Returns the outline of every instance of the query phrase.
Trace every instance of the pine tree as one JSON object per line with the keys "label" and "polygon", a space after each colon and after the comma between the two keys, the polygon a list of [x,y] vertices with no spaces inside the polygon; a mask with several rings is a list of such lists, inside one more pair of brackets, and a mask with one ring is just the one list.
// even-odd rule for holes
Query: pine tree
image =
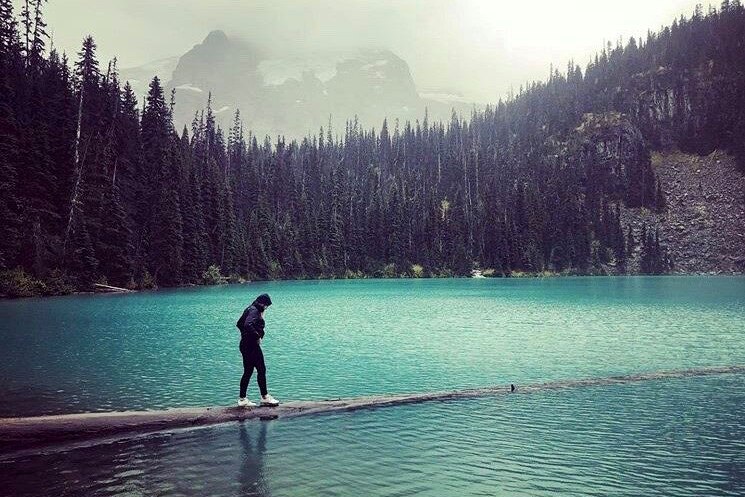
{"label": "pine tree", "polygon": [[654,234],[644,226],[642,232],[642,241],[641,252],[640,269],[643,274],[663,274],[669,270],[668,256],[665,249],[660,245],[659,236],[659,229],[655,230]]}
{"label": "pine tree", "polygon": [[152,273],[158,285],[163,286],[173,286],[182,283],[183,255],[183,224],[178,194],[169,181],[164,181],[159,193],[159,197],[152,223],[151,260]]}
{"label": "pine tree", "polygon": [[[91,199],[95,199],[98,193],[95,182],[89,180],[86,170],[89,148],[92,142],[94,146],[99,142],[93,138],[98,129],[97,112],[97,94],[99,90],[99,78],[98,63],[95,56],[96,45],[92,37],[88,36],[84,40],[81,50],[78,54],[79,58],[75,65],[78,80],[77,95],[76,135],[73,147],[73,164],[74,168],[69,205],[66,214],[65,230],[62,243],[62,254],[65,259],[68,254],[68,245],[73,237],[77,226],[77,231],[85,230],[84,245],[91,241],[87,229],[88,220],[84,216],[86,205],[91,203]],[[74,260],[76,256],[72,256],[68,260]]]}
{"label": "pine tree", "polygon": [[151,81],[145,107],[142,112],[141,129],[142,157],[141,180],[146,187],[143,196],[137,199],[137,216],[142,223],[135,241],[135,266],[137,275],[140,279],[147,268],[161,285],[166,281],[179,281],[180,274],[166,275],[167,253],[177,248],[167,246],[179,240],[180,226],[174,227],[172,233],[166,216],[180,215],[180,207],[172,183],[174,179],[171,152],[172,128],[170,110],[165,102],[163,89],[157,76]]}
{"label": "pine tree", "polygon": [[126,212],[130,229],[143,223],[142,210],[137,208],[137,201],[145,196],[150,185],[144,183],[144,168],[141,160],[140,115],[137,106],[137,99],[128,81],[120,94],[119,109],[113,129],[114,133],[114,146],[116,153],[115,182],[119,189]]}
{"label": "pine tree", "polygon": [[26,14],[29,18],[28,23],[30,29],[27,56],[27,62],[29,67],[36,69],[41,68],[46,43],[45,40],[48,36],[46,29],[46,23],[43,18],[43,9],[42,5],[48,0],[32,0],[32,12],[28,3],[26,3],[26,9],[31,10]]}
{"label": "pine tree", "polygon": [[183,279],[187,282],[198,282],[203,271],[208,268],[205,242],[207,237],[204,226],[204,218],[201,201],[202,197],[199,177],[194,168],[193,158],[191,152],[191,146],[187,130],[185,128],[180,141],[180,150],[182,165],[180,181],[180,193],[183,224]]}
{"label": "pine tree", "polygon": [[13,5],[11,0],[0,0],[0,269],[5,269],[17,261],[21,224],[21,205],[18,196],[18,128],[13,109],[14,91],[12,77],[17,74],[14,69],[17,65],[20,58],[20,48],[18,40],[17,24],[13,14]]}
{"label": "pine tree", "polygon": [[111,186],[104,194],[101,204],[101,212],[103,220],[96,250],[96,255],[100,261],[98,269],[107,279],[111,284],[121,286],[128,285],[132,279],[132,263],[130,258],[132,253],[131,241],[131,234],[128,224],[127,216],[118,186],[113,180]]}
{"label": "pine tree", "polygon": [[64,266],[68,275],[69,280],[72,281],[76,288],[86,290],[90,290],[92,285],[96,279],[98,274],[98,261],[95,255],[92,242],[87,227],[83,221],[84,217],[81,211],[81,215],[75,219],[75,224],[71,227],[71,231],[68,250],[65,255]]}

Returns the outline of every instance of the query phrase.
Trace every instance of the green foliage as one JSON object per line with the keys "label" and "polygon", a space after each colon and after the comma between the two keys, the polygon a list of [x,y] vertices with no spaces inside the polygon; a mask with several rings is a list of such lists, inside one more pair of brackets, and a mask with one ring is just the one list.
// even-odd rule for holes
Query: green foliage
{"label": "green foliage", "polygon": [[13,298],[22,297],[28,297],[42,295],[46,293],[46,286],[41,281],[37,280],[26,273],[20,268],[9,270],[0,271],[0,295]]}
{"label": "green foliage", "polygon": [[6,270],[0,271],[0,296],[15,298],[23,297],[44,296],[63,295],[72,293],[76,291],[74,287],[60,270],[56,269],[50,272],[46,279],[42,280],[37,279],[26,273],[20,268],[16,268],[11,270]]}
{"label": "green foliage", "polygon": [[432,273],[433,278],[450,278],[455,276],[452,271],[448,268],[442,268],[438,270],[437,270]]}
{"label": "green foliage", "polygon": [[147,271],[145,271],[142,276],[139,286],[142,289],[153,289],[157,288],[156,282],[152,275]]}
{"label": "green foliage", "polygon": [[511,271],[509,274],[510,277],[515,278],[522,278],[531,277],[532,273],[525,272],[521,271]]}
{"label": "green foliage", "polygon": [[277,261],[274,260],[270,262],[269,269],[269,275],[270,279],[281,279],[283,275],[282,265]]}
{"label": "green foliage", "polygon": [[202,274],[202,283],[206,285],[219,285],[227,283],[227,278],[222,275],[219,267],[215,265],[210,265]]}
{"label": "green foliage", "polygon": [[132,249],[130,242],[131,233],[129,229],[125,211],[122,202],[119,189],[116,185],[111,185],[104,194],[101,209],[108,214],[102,219],[100,232],[98,237],[95,252],[100,260],[98,269],[103,275],[104,279],[109,279],[114,286],[123,286],[132,278],[132,263],[130,256]]}
{"label": "green foliage", "polygon": [[75,287],[81,290],[91,290],[94,281],[97,275],[98,263],[88,229],[81,215],[71,229],[71,234],[69,243],[66,248],[65,267],[72,280]]}
{"label": "green foliage", "polygon": [[356,270],[356,271],[349,269],[347,269],[344,274],[344,279],[362,279],[366,277],[364,273],[360,270]]}
{"label": "green foliage", "polygon": [[554,271],[546,270],[542,270],[544,271],[532,272],[514,271],[510,272],[509,276],[513,278],[544,278],[555,277],[560,275],[560,273]]}
{"label": "green foliage", "polygon": [[65,274],[59,269],[53,269],[44,281],[46,295],[64,295],[72,293],[75,291],[74,286],[70,284]]}
{"label": "green foliage", "polygon": [[424,277],[425,273],[424,272],[424,267],[418,264],[414,264],[410,266],[410,270],[409,272],[411,277],[416,278],[420,278]]}
{"label": "green foliage", "polygon": [[381,268],[379,276],[383,278],[396,278],[399,276],[397,272],[395,263],[388,263]]}

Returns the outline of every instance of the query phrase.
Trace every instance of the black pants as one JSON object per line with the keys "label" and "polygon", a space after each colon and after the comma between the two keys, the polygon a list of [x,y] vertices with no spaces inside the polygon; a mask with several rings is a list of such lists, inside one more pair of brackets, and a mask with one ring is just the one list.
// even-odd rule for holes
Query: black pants
{"label": "black pants", "polygon": [[257,380],[261,395],[264,396],[267,394],[266,370],[263,353],[261,347],[257,344],[247,345],[241,340],[240,349],[242,356],[244,371],[240,383],[240,398],[245,398],[250,379],[255,368],[257,372]]}

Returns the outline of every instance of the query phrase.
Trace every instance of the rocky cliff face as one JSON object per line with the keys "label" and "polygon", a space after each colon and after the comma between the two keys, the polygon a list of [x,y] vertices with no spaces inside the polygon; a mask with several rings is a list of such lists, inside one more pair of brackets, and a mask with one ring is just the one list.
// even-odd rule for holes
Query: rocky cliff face
{"label": "rocky cliff face", "polygon": [[[652,154],[652,163],[666,198],[667,208],[658,215],[646,209],[622,209],[622,226],[631,226],[638,241],[644,223],[653,229],[658,228],[662,245],[666,246],[674,262],[673,273],[727,274],[732,273],[745,273],[745,177],[735,169],[734,158],[718,151],[704,157],[676,152]],[[638,248],[629,263],[630,271],[638,271],[639,255]]]}
{"label": "rocky cliff face", "polygon": [[685,69],[677,68],[671,65],[640,72],[625,81],[622,88],[618,88],[616,97],[619,102],[625,102],[625,110],[639,126],[651,148],[665,150],[677,149],[701,155],[707,155],[718,149],[733,152],[739,148],[734,142],[742,141],[742,125],[745,121],[738,111],[737,102],[741,100],[742,91],[733,81],[732,64],[724,64],[711,59],[706,59],[696,66]]}
{"label": "rocky cliff face", "polygon": [[649,150],[641,131],[626,115],[616,112],[585,114],[581,123],[574,131],[567,144],[570,154],[570,160],[584,163],[588,187],[587,196],[599,200],[598,193],[602,193],[609,201],[623,201],[626,206],[656,208],[656,188],[654,174],[651,169]]}
{"label": "rocky cliff face", "polygon": [[220,98],[225,100],[232,99],[248,94],[255,94],[256,90],[261,87],[262,81],[257,69],[260,56],[258,50],[244,42],[230,40],[223,31],[212,31],[201,44],[196,45],[189,51],[180,57],[171,78],[163,82],[177,89],[177,95],[187,88],[199,88],[205,91],[211,91]]}

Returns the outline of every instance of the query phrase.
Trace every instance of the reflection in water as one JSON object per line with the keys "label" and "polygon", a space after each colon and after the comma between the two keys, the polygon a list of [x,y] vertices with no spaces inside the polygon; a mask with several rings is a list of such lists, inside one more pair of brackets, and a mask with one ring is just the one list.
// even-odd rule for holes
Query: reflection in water
{"label": "reflection in water", "polygon": [[239,437],[242,449],[242,457],[240,461],[239,477],[240,489],[240,495],[245,496],[269,496],[270,494],[264,470],[264,455],[266,451],[266,440],[267,422],[260,422],[257,430],[253,425],[256,438],[252,440],[250,430],[247,422],[241,422],[239,428]]}

